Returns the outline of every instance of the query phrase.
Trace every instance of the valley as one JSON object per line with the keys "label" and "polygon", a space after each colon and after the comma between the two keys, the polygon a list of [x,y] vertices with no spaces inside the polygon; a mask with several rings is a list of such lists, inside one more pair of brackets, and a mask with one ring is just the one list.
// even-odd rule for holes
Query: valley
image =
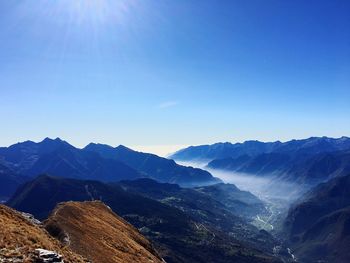
{"label": "valley", "polygon": [[[213,161],[181,161],[164,158],[153,154],[138,152],[124,146],[113,147],[101,144],[91,144],[81,149],[75,147],[62,139],[46,139],[37,143],[28,141],[7,147],[0,147],[2,195],[6,198],[5,205],[23,213],[36,222],[40,220],[49,225],[51,235],[62,243],[69,246],[80,255],[91,257],[99,263],[100,253],[87,253],[85,246],[74,239],[74,235],[78,236],[73,223],[64,221],[64,216],[59,217],[61,202],[67,202],[67,214],[83,214],[79,202],[101,202],[85,206],[92,210],[86,215],[85,222],[97,232],[107,223],[100,219],[101,226],[92,225],[94,218],[98,218],[99,210],[111,211],[127,222],[150,242],[149,246],[154,247],[154,256],[171,263],[204,262],[229,262],[237,260],[241,262],[296,262],[307,263],[317,257],[313,254],[320,249],[317,243],[327,233],[327,244],[334,246],[339,240],[329,240],[332,231],[341,231],[336,237],[347,238],[348,197],[345,192],[348,182],[345,175],[331,180],[319,179],[317,183],[304,177],[304,184],[296,178],[294,182],[286,172],[278,173],[282,166],[268,174],[257,170],[272,169],[270,158],[265,158],[249,173],[230,169],[214,168],[209,165]],[[295,155],[294,151],[303,151],[308,153],[313,171],[323,170],[324,164],[314,163],[312,155],[318,155],[325,150],[328,155],[329,148],[319,147],[319,142],[326,141],[337,146],[336,152],[343,142],[346,146],[349,141],[342,138],[340,142],[336,139],[312,138],[287,151],[289,155]],[[339,168],[332,166],[328,172],[338,171],[347,172],[347,166],[344,162],[344,154],[329,153],[336,158],[329,163],[339,163]],[[235,159],[235,166],[243,167],[250,157],[245,156]],[[131,259],[132,257],[123,254],[119,247],[112,254]],[[320,196],[324,200],[322,204],[313,204],[314,196]],[[96,241],[96,249],[102,252],[105,248],[104,244]],[[249,150],[259,155],[259,151],[253,149],[249,142]],[[328,253],[321,257],[338,258]],[[304,217],[310,217],[310,223],[305,223]],[[240,151],[246,152],[244,144],[242,144]],[[348,256],[341,250],[342,259]],[[324,177],[332,176],[321,171]],[[69,202],[77,202],[72,207]],[[308,161],[305,166],[310,170]],[[233,154],[226,150],[224,154]],[[333,204],[333,211],[328,204]],[[47,223],[53,218],[52,224]],[[102,237],[108,239],[108,234]],[[66,227],[66,230],[57,230]]]}
{"label": "valley", "polygon": [[208,168],[206,164],[207,163],[178,161],[176,162],[185,166],[190,166],[206,170],[216,177],[221,179],[223,182],[233,184],[242,190],[251,192],[261,200],[262,200],[266,209],[264,212],[259,214],[252,218],[250,223],[259,228],[267,231],[271,231],[275,230],[275,227],[279,225],[281,218],[288,210],[291,204],[304,194],[308,189],[308,187],[283,181],[276,176],[267,176],[263,177],[256,175],[239,173],[216,169]]}

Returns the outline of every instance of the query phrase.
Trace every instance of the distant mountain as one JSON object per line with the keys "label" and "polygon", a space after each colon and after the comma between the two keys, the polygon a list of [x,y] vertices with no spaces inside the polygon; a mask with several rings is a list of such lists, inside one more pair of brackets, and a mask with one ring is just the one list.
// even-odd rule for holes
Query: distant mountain
{"label": "distant mountain", "polygon": [[228,142],[224,143],[218,143],[211,145],[191,146],[187,148],[178,151],[170,156],[169,158],[176,160],[182,161],[195,162],[208,162],[212,160],[219,159],[227,158],[229,157],[236,158],[243,155],[254,156],[258,155],[258,154],[270,152],[279,147],[283,143],[279,142],[266,143],[257,141],[245,141],[247,142],[241,143],[232,144]]}
{"label": "distant mountain", "polygon": [[[42,219],[47,217],[51,210],[60,202],[71,200],[75,201],[94,200],[100,200],[107,204],[111,209],[139,229],[148,238],[153,241],[158,252],[168,262],[280,262],[272,256],[272,249],[264,252],[249,243],[250,239],[257,240],[256,244],[263,243],[265,247],[273,238],[266,233],[253,232],[248,229],[244,229],[245,224],[237,224],[237,229],[231,231],[240,231],[250,235],[245,236],[245,240],[240,241],[232,235],[213,227],[205,222],[200,222],[190,214],[177,208],[128,190],[125,185],[109,184],[93,181],[86,181],[46,176],[42,176],[22,186],[7,204],[21,211],[29,212]],[[168,190],[179,186],[165,185],[164,189]],[[199,213],[204,210],[193,207]],[[227,211],[227,221],[231,212]],[[231,214],[233,219],[237,218]]]}
{"label": "distant mountain", "polygon": [[281,172],[291,167],[292,157],[287,154],[273,153],[265,153],[252,157],[245,155],[236,158],[232,158],[218,159],[212,161],[208,164],[208,168],[228,170],[231,171],[261,175],[275,173],[276,171]]}
{"label": "distant mountain", "polygon": [[281,178],[287,180],[301,183],[316,184],[334,177],[346,175],[346,174],[350,173],[350,150],[344,151],[328,152],[311,155],[312,154],[293,153],[289,154],[285,153],[276,153],[262,154],[254,157],[248,158],[245,156],[234,159],[230,158],[211,161],[207,166],[213,169],[221,169],[241,173],[245,173],[257,175],[276,175]]}
{"label": "distant mountain", "polygon": [[[212,160],[207,165],[208,168],[225,170],[239,173],[243,173],[264,176],[276,176],[282,179],[309,185],[314,185],[334,177],[345,175],[350,173],[350,139],[346,137],[335,139],[324,137],[321,138],[313,137],[305,140],[295,140],[284,143],[277,142],[275,143],[267,143],[265,148],[261,147],[261,143],[256,142],[250,145],[256,145],[257,149],[254,154],[250,147],[246,150],[246,143],[233,145],[229,144],[228,148],[235,146],[235,150],[225,152],[226,157]],[[258,153],[262,149],[267,152]],[[244,151],[242,155],[240,155]]]}
{"label": "distant mountain", "polygon": [[166,159],[153,154],[145,153],[134,151],[124,146],[119,146],[115,148],[107,145],[91,143],[83,149],[88,152],[94,152],[100,154],[102,157],[120,161],[140,172],[147,175],[147,176],[160,182],[165,182],[179,184],[183,186],[191,186],[206,185],[221,182],[221,180],[213,177],[209,172],[200,169],[178,165],[172,160]]}
{"label": "distant mountain", "polygon": [[44,258],[40,256],[40,251],[36,250],[41,249],[49,250],[56,253],[53,258],[51,254],[51,261],[44,261],[47,262],[58,262],[81,263],[86,263],[85,259],[67,247],[63,245],[57,240],[48,234],[41,226],[37,225],[30,220],[27,215],[24,215],[4,205],[0,205],[0,221],[1,225],[0,238],[0,262],[43,262]]}
{"label": "distant mountain", "polygon": [[195,186],[206,185],[221,182],[219,179],[213,177],[209,172],[199,169],[178,165],[172,160],[165,159],[152,154],[137,152],[122,146],[115,148],[106,145],[90,144],[84,149],[78,149],[66,142],[58,138],[54,140],[47,138],[38,143],[28,141],[10,146],[0,148],[0,163],[12,170],[15,174],[19,174],[29,177],[34,177],[43,173],[47,173],[57,176],[69,178],[98,180],[107,182],[148,177],[155,179],[162,182],[178,183],[184,186]]}
{"label": "distant mountain", "polygon": [[60,148],[64,147],[71,148],[75,148],[66,142],[58,138],[54,139],[46,138],[41,143],[36,143],[31,141],[27,141],[20,143],[15,144],[8,147],[0,147],[0,160],[1,160],[18,173],[22,173],[22,171],[30,169],[37,160],[41,156],[45,154],[50,153]]}
{"label": "distant mountain", "polygon": [[350,149],[350,138],[346,137],[342,137],[337,139],[325,137],[311,137],[311,138],[300,140],[293,140],[283,143],[278,141],[276,142],[267,142],[267,143],[256,141],[247,141],[243,143],[238,143],[234,144],[228,143],[217,143],[212,145],[192,146],[177,152],[169,157],[175,160],[186,161],[200,161],[209,162],[216,159],[220,159],[231,158],[235,159],[241,156],[246,155],[250,157],[254,157],[261,154],[274,153],[286,154],[290,155],[292,154],[305,155],[303,154],[311,155],[328,152],[341,151]]}
{"label": "distant mountain", "polygon": [[81,150],[76,148],[64,141],[58,138],[54,140],[47,138],[40,143],[36,143],[28,141],[23,143],[16,144],[7,148],[0,148],[0,156],[7,165],[17,172],[29,177],[33,177],[43,173],[49,173],[58,176],[71,178],[88,179],[92,179],[104,181],[116,181],[124,179],[130,179],[146,177],[130,167],[116,160],[112,160],[103,158],[98,154]]}
{"label": "distant mountain", "polygon": [[291,246],[298,259],[302,262],[338,262],[343,263],[350,261],[350,253],[349,249],[350,245],[350,176],[336,178],[326,183],[321,184],[309,192],[294,205],[290,210],[284,224],[284,230]]}
{"label": "distant mountain", "polygon": [[29,179],[17,174],[11,169],[0,163],[0,201],[5,200],[6,200],[15,192],[19,185],[20,185]]}
{"label": "distant mountain", "polygon": [[60,203],[45,222],[45,226],[46,230],[73,251],[87,258],[90,262],[101,263],[130,262],[140,263],[149,262],[159,263],[163,262],[148,240],[136,229],[116,214],[109,208],[100,201],[92,201],[88,202],[74,202]]}

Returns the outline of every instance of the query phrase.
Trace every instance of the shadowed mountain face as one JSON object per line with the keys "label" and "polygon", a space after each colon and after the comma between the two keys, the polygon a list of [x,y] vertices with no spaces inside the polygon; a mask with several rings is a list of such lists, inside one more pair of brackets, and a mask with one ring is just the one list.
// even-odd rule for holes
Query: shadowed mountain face
{"label": "shadowed mountain face", "polygon": [[[239,190],[235,185],[222,183],[213,185],[194,188],[182,188],[175,184],[159,183],[150,179],[139,179],[132,181],[123,181],[119,183],[123,188],[133,192],[141,194],[178,208],[191,214],[200,220],[215,225],[225,227],[225,220],[231,228],[233,222],[242,223],[238,216],[250,220],[258,215],[266,212],[263,202],[255,196],[249,192]],[[228,213],[231,218],[226,219]],[[200,209],[201,213],[196,212]]]}
{"label": "shadowed mountain face", "polygon": [[194,188],[200,192],[208,195],[215,200],[223,204],[233,212],[245,217],[250,218],[256,217],[258,214],[262,214],[266,213],[266,208],[262,201],[248,191],[242,191],[238,189],[235,185],[231,184],[224,184],[219,184],[203,187]]}
{"label": "shadowed mountain face", "polygon": [[130,262],[140,263],[149,262],[159,263],[163,262],[148,240],[140,234],[138,230],[114,213],[105,205],[101,202],[97,201],[91,202],[69,202],[59,204],[45,222],[45,227],[48,232],[60,240],[72,250],[88,259],[92,262],[101,263]]}
{"label": "shadowed mountain face", "polygon": [[321,184],[308,193],[291,208],[285,221],[284,226],[284,230],[295,253],[301,262],[315,262],[319,260],[323,262],[349,262],[350,256],[349,248],[350,244],[350,176],[344,176],[332,180],[326,183]]}
{"label": "shadowed mountain face", "polygon": [[[125,184],[117,185],[109,185],[93,181],[83,181],[42,176],[18,189],[14,197],[7,204],[23,211],[29,212],[40,218],[45,218],[59,202],[71,200],[81,201],[88,200],[101,200],[109,206],[115,212],[139,229],[148,238],[153,241],[158,252],[168,262],[272,262],[276,261],[271,255],[267,255],[266,246],[272,253],[273,239],[266,233],[262,233],[242,223],[242,221],[226,210],[228,215],[224,222],[228,222],[229,218],[233,218],[231,233],[238,231],[247,235],[245,240],[240,240],[218,228],[214,228],[210,222],[200,221],[200,217],[195,217],[190,213],[164,203],[134,193],[125,188]],[[211,211],[207,210],[208,215],[217,218],[222,216],[222,204]],[[170,185],[165,185],[164,192],[173,191],[178,191],[178,186]],[[198,213],[204,212],[203,208],[191,208]],[[260,252],[256,247],[263,243],[259,249],[265,249],[266,253]],[[254,246],[249,240],[258,240]],[[213,205],[218,203],[212,200]],[[232,226],[239,227],[235,230]]]}
{"label": "shadowed mountain face", "polygon": [[28,178],[18,175],[12,170],[4,165],[3,166],[0,162],[0,201],[8,199],[16,190],[19,186],[20,185],[25,182]]}
{"label": "shadowed mountain face", "polygon": [[[184,159],[201,161],[202,160],[209,160],[208,167],[212,169],[219,169],[238,173],[251,174],[262,176],[277,176],[282,179],[299,183],[313,185],[337,176],[345,175],[350,172],[350,139],[346,137],[335,139],[323,137],[319,139],[315,137],[303,140],[295,140],[284,143],[278,142],[272,143],[246,142],[242,144],[220,144],[219,150],[216,145],[202,147],[207,148],[207,153],[202,153],[198,156],[190,154],[194,150],[190,148],[182,150],[172,156],[172,158]],[[214,157],[212,151],[216,152],[220,158]],[[224,146],[225,150],[221,149]]]}
{"label": "shadowed mountain face", "polygon": [[107,145],[99,144],[90,144],[84,148],[84,150],[97,153],[106,158],[117,160],[126,164],[138,171],[157,181],[179,184],[185,186],[191,186],[206,185],[220,182],[218,178],[213,178],[209,172],[203,170],[176,164],[174,161],[151,154],[134,151],[124,146],[119,146],[115,148]]}

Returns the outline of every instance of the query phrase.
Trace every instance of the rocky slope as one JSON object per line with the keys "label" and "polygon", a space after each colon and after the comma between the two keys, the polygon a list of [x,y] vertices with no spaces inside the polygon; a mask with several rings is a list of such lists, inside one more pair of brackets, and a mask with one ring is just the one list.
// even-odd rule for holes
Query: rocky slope
{"label": "rocky slope", "polygon": [[139,231],[117,215],[108,207],[98,201],[92,202],[69,202],[59,204],[45,223],[45,227],[50,233],[58,238],[70,248],[77,253],[84,256],[90,261],[96,263],[117,263],[131,262],[140,263],[149,262],[160,263],[162,260],[147,239],[139,233]]}
{"label": "rocky slope", "polygon": [[57,240],[49,235],[42,227],[32,222],[20,213],[10,208],[0,204],[0,224],[1,228],[0,235],[0,262],[43,262],[42,259],[44,251],[39,249],[43,249],[51,251],[56,255],[51,256],[52,258],[56,257],[57,262],[61,262],[60,258],[64,259],[64,262],[78,263],[87,262],[84,258],[62,244]]}

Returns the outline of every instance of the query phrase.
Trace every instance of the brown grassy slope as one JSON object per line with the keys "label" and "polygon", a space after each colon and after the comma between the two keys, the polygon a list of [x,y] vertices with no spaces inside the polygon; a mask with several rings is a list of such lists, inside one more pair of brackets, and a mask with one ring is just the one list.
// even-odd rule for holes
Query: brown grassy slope
{"label": "brown grassy slope", "polygon": [[4,205],[0,205],[0,262],[12,262],[16,259],[19,262],[33,262],[33,260],[35,249],[40,248],[50,250],[60,254],[64,257],[64,262],[70,262],[74,263],[87,262],[80,256],[73,252],[68,248],[63,246],[55,239],[48,234],[47,231],[39,226],[33,224],[26,219],[18,212]]}
{"label": "brown grassy slope", "polygon": [[132,226],[114,213],[105,205],[101,202],[95,201],[90,202],[69,202],[59,204],[45,223],[46,228],[54,235],[58,236],[62,240],[66,235],[66,242],[72,250],[84,256],[95,263],[112,263],[116,262],[124,263],[131,262],[135,263],[140,262],[153,262],[157,263],[162,261],[152,247],[150,242],[143,236]]}

